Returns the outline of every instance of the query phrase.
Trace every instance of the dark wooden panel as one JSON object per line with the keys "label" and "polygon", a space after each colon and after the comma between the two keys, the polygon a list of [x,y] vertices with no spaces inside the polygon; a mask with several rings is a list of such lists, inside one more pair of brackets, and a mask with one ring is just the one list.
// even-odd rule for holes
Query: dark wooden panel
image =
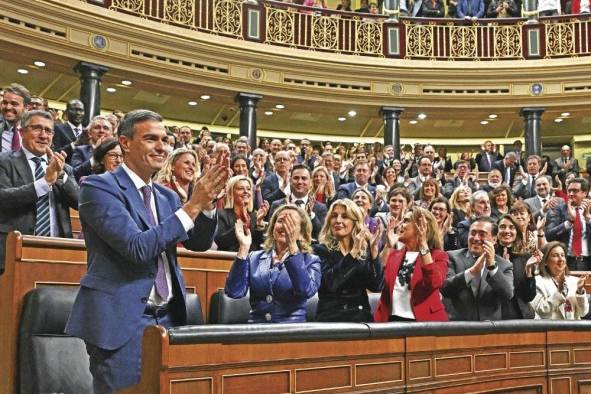
{"label": "dark wooden panel", "polygon": [[482,371],[505,369],[507,368],[507,357],[508,357],[506,353],[500,353],[496,354],[481,354],[475,355],[475,372]]}
{"label": "dark wooden panel", "polygon": [[230,375],[226,375],[222,376],[222,394],[261,394],[263,393],[276,394],[290,393],[290,371],[269,371],[267,372]]}
{"label": "dark wooden panel", "polygon": [[468,373],[472,373],[472,357],[469,355],[465,356],[464,355],[460,356],[457,356],[441,358],[435,358],[435,377],[450,375],[454,375]]}
{"label": "dark wooden panel", "polygon": [[549,363],[549,365],[566,365],[570,364],[570,351],[568,350],[550,350],[549,353],[550,358]]}
{"label": "dark wooden panel", "polygon": [[213,383],[211,378],[207,378],[205,379],[192,379],[176,381],[171,381],[170,388],[170,393],[173,394],[213,394]]}
{"label": "dark wooden panel", "polygon": [[403,373],[403,361],[398,362],[381,363],[367,364],[358,364],[355,368],[356,376],[356,385],[376,384],[379,383],[403,381],[404,378]]}
{"label": "dark wooden panel", "polygon": [[527,367],[533,367],[535,366],[542,367],[545,365],[544,358],[544,351],[543,351],[510,352],[509,357],[509,362],[510,368]]}
{"label": "dark wooden panel", "polygon": [[300,392],[316,390],[333,389],[352,387],[351,376],[351,366],[333,366],[335,367],[330,367],[310,369],[302,369],[296,370],[295,376],[296,382],[295,381],[296,392]]}
{"label": "dark wooden panel", "polygon": [[550,378],[550,394],[570,394],[571,392],[571,380],[568,376],[564,378]]}
{"label": "dark wooden panel", "polygon": [[408,380],[419,379],[430,378],[432,373],[431,368],[431,359],[425,359],[423,360],[413,360],[409,361],[408,368]]}

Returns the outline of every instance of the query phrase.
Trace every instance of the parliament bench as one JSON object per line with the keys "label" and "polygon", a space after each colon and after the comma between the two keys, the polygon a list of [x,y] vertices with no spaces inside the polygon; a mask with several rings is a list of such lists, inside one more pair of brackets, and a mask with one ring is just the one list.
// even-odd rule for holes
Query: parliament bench
{"label": "parliament bench", "polygon": [[[92,378],[89,371],[89,361],[84,342],[80,339],[63,333],[77,293],[77,288],[49,287],[43,287],[29,291],[24,298],[20,324],[19,328],[18,351],[19,366],[18,370],[20,394],[50,393],[92,393]],[[204,322],[198,295],[189,293],[186,298],[187,314],[187,325],[200,325]]]}
{"label": "parliament bench", "polygon": [[591,388],[591,321],[518,321],[399,323],[330,323],[209,325],[166,329],[156,326],[146,329],[144,335],[141,383],[124,391],[128,393],[295,393],[299,392],[358,393],[376,392],[387,393],[423,392],[460,393],[587,393]]}

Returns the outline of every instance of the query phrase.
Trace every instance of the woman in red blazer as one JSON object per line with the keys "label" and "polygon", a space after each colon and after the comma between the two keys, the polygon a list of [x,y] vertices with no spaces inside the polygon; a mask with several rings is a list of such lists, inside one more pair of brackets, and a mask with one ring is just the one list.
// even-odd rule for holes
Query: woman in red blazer
{"label": "woman in red blazer", "polygon": [[[440,296],[439,289],[446,277],[448,266],[448,255],[443,251],[442,242],[436,220],[430,212],[418,207],[414,207],[404,215],[402,223],[396,226],[392,223],[388,228],[387,243],[383,256],[387,256],[387,260],[384,270],[384,285],[379,303],[373,318],[377,322],[400,321],[447,321],[448,317]],[[392,249],[397,245],[399,249]]]}

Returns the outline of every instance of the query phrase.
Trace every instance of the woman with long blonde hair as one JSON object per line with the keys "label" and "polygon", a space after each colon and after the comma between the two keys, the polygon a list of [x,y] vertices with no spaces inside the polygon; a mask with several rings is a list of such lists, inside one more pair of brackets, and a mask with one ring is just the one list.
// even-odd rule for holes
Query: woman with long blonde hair
{"label": "woman with long blonde hair", "polygon": [[171,189],[177,193],[182,203],[186,202],[191,196],[194,183],[200,176],[197,153],[193,150],[186,148],[178,148],[171,153],[167,158],[164,165],[158,173],[155,181]]}
{"label": "woman with long blonde hair", "polygon": [[312,172],[311,176],[312,178],[312,189],[310,194],[314,197],[317,202],[323,203],[328,206],[335,195],[335,187],[332,175],[325,166],[317,166]]}
{"label": "woman with long blonde hair", "polygon": [[373,320],[368,298],[367,291],[377,292],[381,291],[383,280],[382,266],[379,260],[379,242],[382,232],[382,226],[377,227],[373,233],[366,227],[364,215],[360,208],[352,201],[348,199],[339,199],[332,204],[327,214],[325,222],[319,237],[319,244],[314,245],[314,252],[320,258],[322,270],[322,279],[319,291],[319,298],[316,317],[317,321],[366,322]]}
{"label": "woman with long blonde hair", "polygon": [[251,233],[241,220],[237,220],[235,226],[235,234],[239,244],[238,252],[226,280],[225,293],[232,298],[243,298],[249,290],[251,307],[249,323],[294,323],[306,321],[306,302],[317,292],[320,282],[320,265],[318,257],[311,253],[311,237],[312,225],[307,213],[303,209],[291,204],[280,206],[272,215],[267,232],[263,250],[249,253],[252,241]]}
{"label": "woman with long blonde hair", "polygon": [[458,223],[470,217],[471,213],[470,199],[472,195],[471,189],[467,186],[461,186],[454,190],[454,191],[450,197],[449,202],[452,209],[453,216],[452,225],[454,227],[456,227]]}

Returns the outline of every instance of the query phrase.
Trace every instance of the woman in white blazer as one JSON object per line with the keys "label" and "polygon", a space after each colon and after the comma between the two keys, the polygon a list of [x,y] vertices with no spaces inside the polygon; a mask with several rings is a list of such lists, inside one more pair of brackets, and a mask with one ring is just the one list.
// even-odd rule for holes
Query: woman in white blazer
{"label": "woman in white blazer", "polygon": [[577,277],[569,275],[569,271],[566,262],[566,248],[564,244],[554,241],[545,245],[543,249],[543,256],[540,268],[540,275],[536,277],[536,296],[530,303],[535,312],[535,319],[574,320],[579,320],[589,312],[589,304],[584,285],[586,277]]}

